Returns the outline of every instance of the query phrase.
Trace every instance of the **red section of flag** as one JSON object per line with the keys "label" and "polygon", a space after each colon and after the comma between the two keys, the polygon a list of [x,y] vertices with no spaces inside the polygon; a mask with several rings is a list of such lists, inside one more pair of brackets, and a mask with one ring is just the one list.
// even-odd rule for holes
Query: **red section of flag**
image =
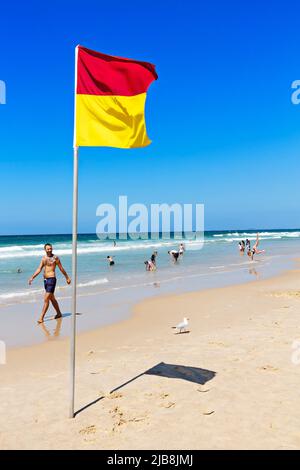
{"label": "red section of flag", "polygon": [[78,45],[77,86],[76,94],[103,95],[130,96],[145,93],[152,82],[158,78],[153,64],[145,62],[105,55]]}

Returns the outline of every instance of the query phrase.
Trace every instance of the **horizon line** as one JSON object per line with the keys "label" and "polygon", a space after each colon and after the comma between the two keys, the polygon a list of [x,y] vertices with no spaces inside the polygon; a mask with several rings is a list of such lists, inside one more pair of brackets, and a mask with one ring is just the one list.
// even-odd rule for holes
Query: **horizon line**
{"label": "horizon line", "polygon": [[[298,228],[294,227],[290,228],[284,228],[244,228],[236,229],[238,228],[224,229],[214,229],[204,230],[204,234],[208,232],[230,232],[234,231],[238,232],[247,231],[259,232],[270,231],[286,231],[284,230],[293,231],[300,231],[300,227]],[[71,232],[67,233],[42,233],[20,234],[0,234],[0,237],[20,237],[41,236],[39,237],[46,236],[68,236],[72,237],[72,233]],[[97,237],[97,234],[94,232],[78,232],[76,236],[85,235],[92,235]],[[127,232],[116,232],[116,236],[123,234],[129,233]],[[149,233],[153,233],[161,235],[163,232],[150,232]],[[171,231],[170,234],[179,233],[181,232],[175,232]],[[146,233],[148,232],[139,232],[142,233]],[[191,232],[194,233],[194,231]],[[106,234],[109,235],[111,234]]]}

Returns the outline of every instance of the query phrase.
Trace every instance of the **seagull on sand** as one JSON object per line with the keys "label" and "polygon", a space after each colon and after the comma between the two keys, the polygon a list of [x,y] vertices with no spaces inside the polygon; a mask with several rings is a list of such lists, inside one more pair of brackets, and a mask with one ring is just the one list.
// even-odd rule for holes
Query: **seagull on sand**
{"label": "seagull on sand", "polygon": [[189,318],[184,317],[182,322],[181,322],[175,326],[171,327],[178,330],[180,334],[181,333],[183,332],[181,331],[186,331],[186,330],[188,326],[188,322]]}

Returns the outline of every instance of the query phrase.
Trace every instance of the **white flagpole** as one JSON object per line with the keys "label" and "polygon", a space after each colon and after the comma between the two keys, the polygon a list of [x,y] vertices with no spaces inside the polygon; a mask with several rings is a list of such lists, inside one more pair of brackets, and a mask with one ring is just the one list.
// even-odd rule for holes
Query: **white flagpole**
{"label": "white flagpole", "polygon": [[78,45],[75,49],[75,74],[74,107],[74,140],[73,145],[74,149],[73,164],[73,212],[72,235],[72,300],[71,311],[72,315],[71,320],[70,356],[70,404],[69,417],[74,419],[75,377],[75,363],[76,341],[76,298],[77,276],[77,241],[78,219],[78,148],[76,145],[76,103],[77,81],[77,71]]}
{"label": "white flagpole", "polygon": [[76,334],[76,298],[77,276],[77,244],[78,198],[78,147],[74,147],[74,159],[73,182],[73,218],[72,241],[72,306],[71,311],[72,315],[71,320],[71,340],[70,363],[70,375],[71,373],[70,382],[70,410],[69,417],[74,419],[74,406],[75,384],[75,356]]}

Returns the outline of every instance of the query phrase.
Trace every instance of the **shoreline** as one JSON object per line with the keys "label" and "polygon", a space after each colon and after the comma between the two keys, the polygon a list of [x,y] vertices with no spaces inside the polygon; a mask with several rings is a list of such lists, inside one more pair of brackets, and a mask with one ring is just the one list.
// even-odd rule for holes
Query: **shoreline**
{"label": "shoreline", "polygon": [[[259,260],[255,264],[242,262],[239,270],[232,272],[223,270],[219,271],[212,270],[204,275],[203,273],[189,274],[184,278],[181,273],[179,277],[175,270],[173,279],[157,281],[155,274],[150,273],[147,284],[127,286],[100,292],[86,293],[77,296],[77,331],[78,335],[121,322],[131,317],[136,304],[146,299],[197,292],[203,292],[207,290],[233,286],[243,285],[254,282],[258,279],[266,280],[277,276],[295,266],[295,257],[284,260],[277,260],[271,270],[263,264],[259,266]],[[63,321],[58,323],[51,321],[55,313],[51,305],[47,313],[45,322],[37,328],[36,321],[42,305],[42,294],[39,301],[25,302],[4,306],[0,310],[0,322],[1,340],[5,341],[8,349],[18,348],[46,342],[50,340],[56,340],[67,339],[70,334],[70,297],[58,298],[63,314]],[[253,268],[255,275],[251,272]]]}
{"label": "shoreline", "polygon": [[[0,397],[3,407],[0,430],[0,448],[11,449],[18,443],[18,448],[73,449],[77,448],[134,449],[253,448],[300,448],[300,412],[297,405],[300,382],[296,366],[291,360],[293,341],[299,339],[298,313],[300,296],[299,285],[299,269],[293,269],[273,278],[198,292],[161,296],[146,300],[136,305],[132,315],[125,320],[77,336],[76,410],[84,408],[73,421],[68,419],[68,390],[69,342],[66,338],[41,344],[8,350],[7,366],[0,366],[1,380]],[[190,333],[177,335],[171,327],[181,321],[185,312],[190,317]],[[178,422],[185,433],[178,433]]]}

